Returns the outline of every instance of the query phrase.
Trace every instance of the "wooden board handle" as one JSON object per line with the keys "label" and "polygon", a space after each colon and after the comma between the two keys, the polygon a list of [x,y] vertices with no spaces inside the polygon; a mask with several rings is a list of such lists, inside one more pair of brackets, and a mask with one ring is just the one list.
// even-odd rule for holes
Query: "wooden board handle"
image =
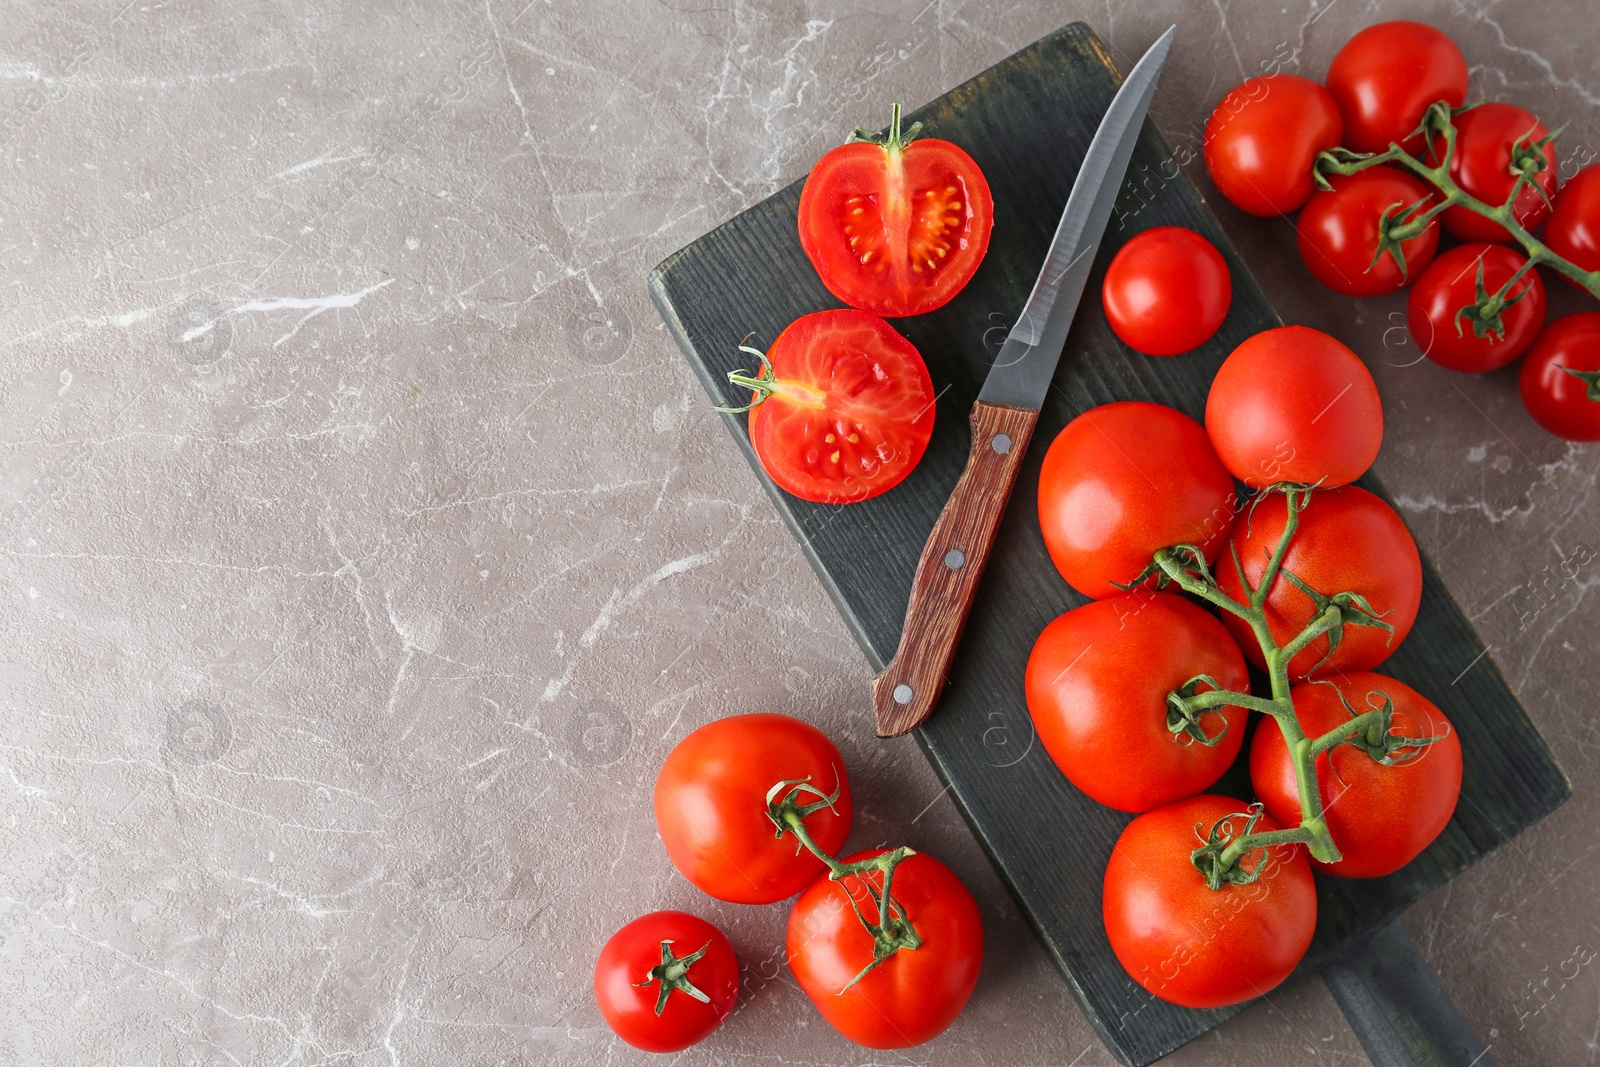
{"label": "wooden board handle", "polygon": [[881,738],[906,734],[930,715],[939,698],[974,595],[1039,413],[1035,410],[978,402],[973,405],[971,417],[972,441],[967,464],[931,532],[918,563],[899,645],[893,660],[873,682],[876,731]]}

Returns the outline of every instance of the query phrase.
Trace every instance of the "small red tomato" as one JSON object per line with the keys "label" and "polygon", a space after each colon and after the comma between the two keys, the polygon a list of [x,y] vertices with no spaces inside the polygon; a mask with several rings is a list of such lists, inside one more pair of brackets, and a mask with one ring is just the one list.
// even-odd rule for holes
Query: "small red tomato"
{"label": "small red tomato", "polygon": [[1422,138],[1413,138],[1429,105],[1442,100],[1454,108],[1463,105],[1468,84],[1468,67],[1459,47],[1441,31],[1421,23],[1399,20],[1375,24],[1355,34],[1333,58],[1325,81],[1342,114],[1345,145],[1358,152],[1381,153],[1394,141],[1413,152],[1422,147]]}
{"label": "small red tomato", "polygon": [[645,1051],[663,1053],[680,1051],[704,1039],[717,1029],[732,1009],[738,994],[740,964],[723,932],[704,920],[682,911],[659,911],[639,917],[621,928],[602,948],[594,974],[594,994],[605,1021],[625,1042]]}
{"label": "small red tomato", "polygon": [[1544,228],[1543,239],[1551,250],[1585,271],[1600,270],[1600,163],[1583,168],[1562,185],[1554,200],[1554,209]]}
{"label": "small red tomato", "polygon": [[[820,877],[796,901],[787,923],[786,946],[789,966],[803,991],[830,1025],[851,1041],[869,1048],[886,1050],[913,1047],[935,1038],[952,1024],[965,1006],[977,982],[984,950],[981,916],[972,895],[949,868],[930,856],[917,852],[898,864],[889,887],[894,912],[910,921],[922,943],[918,948],[902,948],[857,979],[874,960],[874,939],[864,928],[857,913],[877,923],[883,878],[875,873],[851,875],[838,882]],[[849,864],[885,853],[880,848],[845,858]]]}
{"label": "small red tomato", "polygon": [[1429,359],[1449,369],[1471,373],[1492,371],[1512,362],[1530,348],[1544,321],[1546,306],[1545,288],[1536,270],[1527,272],[1510,292],[1511,303],[1501,309],[1494,322],[1474,314],[1479,305],[1478,285],[1491,297],[1528,262],[1525,255],[1499,244],[1480,242],[1455,247],[1442,254],[1420,275],[1408,298],[1407,323],[1411,336]]}
{"label": "small red tomato", "polygon": [[767,813],[767,793],[777,783],[806,780],[818,791],[799,798],[808,805],[838,790],[834,804],[806,816],[807,829],[821,849],[833,855],[843,846],[852,822],[851,795],[842,757],[827,736],[808,723],[780,714],[759,713],[733,716],[711,722],[690,733],[669,754],[655,784],[654,805],[660,836],[674,865],[692,883],[715,898],[737,903],[764,904],[787,899],[826,871],[823,863],[788,836],[779,838]]}
{"label": "small red tomato", "polygon": [[[1549,132],[1531,112],[1507,103],[1485,103],[1456,115],[1457,140],[1449,174],[1464,191],[1491,206],[1505,205],[1517,180],[1513,167],[1531,171],[1535,185],[1522,184],[1512,211],[1519,224],[1530,233],[1538,229],[1550,212],[1549,198],[1555,195],[1558,177],[1556,148],[1553,141],[1541,149],[1533,146]],[[1464,207],[1453,206],[1445,210],[1440,219],[1446,232],[1468,241],[1512,242],[1513,238],[1504,227]],[[1433,150],[1442,158],[1445,143],[1439,137]]]}
{"label": "small red tomato", "polygon": [[798,218],[801,245],[829,291],[852,307],[890,317],[912,316],[934,310],[951,300],[973,277],[987,250],[995,212],[989,187],[978,164],[955,143],[932,138],[912,140],[916,127],[902,137],[899,108],[896,104],[890,133],[886,141],[858,140],[831,150],[814,165],[802,190]]}
{"label": "small red tomato", "polygon": [[1348,176],[1330,176],[1331,190],[1320,190],[1311,197],[1297,220],[1297,245],[1304,264],[1321,283],[1339,293],[1358,297],[1379,295],[1401,289],[1431,261],[1437,248],[1440,228],[1437,219],[1430,220],[1421,233],[1398,244],[1404,267],[1397,261],[1393,248],[1379,250],[1384,228],[1402,224],[1425,211],[1431,194],[1419,180],[1390,166],[1375,166]]}
{"label": "small red tomato", "polygon": [[1519,382],[1522,399],[1531,416],[1546,430],[1568,440],[1582,442],[1600,441],[1600,312],[1579,312],[1556,319],[1542,331],[1521,368]]}
{"label": "small red tomato", "polygon": [[[1370,669],[1383,661],[1405,640],[1415,622],[1421,598],[1422,579],[1420,555],[1407,528],[1395,511],[1374,494],[1351,484],[1334,489],[1313,491],[1309,504],[1300,512],[1297,529],[1282,563],[1282,570],[1326,598],[1350,591],[1364,599],[1376,617],[1393,629],[1345,622],[1340,643],[1330,656],[1328,637],[1321,636],[1288,663],[1291,680]],[[1285,526],[1287,506],[1284,494],[1274,492],[1253,509],[1243,509],[1234,525],[1232,546],[1252,588],[1258,587]],[[1270,631],[1281,648],[1299,635],[1319,612],[1315,600],[1280,573],[1268,593],[1264,606]],[[1226,611],[1221,617],[1253,664],[1264,669],[1264,657],[1248,624]],[[1231,557],[1216,569],[1217,584],[1226,595],[1243,604],[1247,595]]]}
{"label": "small red tomato", "polygon": [[[1110,857],[1103,884],[1103,919],[1112,950],[1132,979],[1156,997],[1190,1008],[1215,1008],[1243,1002],[1270,992],[1293,971],[1308,950],[1318,916],[1316,891],[1304,849],[1296,844],[1253,850],[1240,860],[1249,871],[1259,869],[1257,880],[1245,885],[1227,883],[1213,891],[1190,858],[1199,834],[1208,835],[1220,822],[1234,835],[1244,832],[1246,805],[1239,800],[1202,794],[1139,816],[1125,827]],[[1263,814],[1252,830],[1264,833],[1282,828]]]}
{"label": "small red tomato", "polygon": [[[1241,748],[1247,717],[1246,709],[1230,706],[1201,714],[1196,725],[1210,745],[1188,733],[1168,714],[1167,697],[1201,674],[1212,676],[1223,689],[1249,692],[1249,678],[1244,659],[1228,630],[1211,614],[1176,594],[1142,589],[1122,596],[1091,602],[1059,616],[1040,633],[1029,658],[1025,678],[1027,705],[1040,739],[1053,760],[1073,784],[1097,802],[1123,811],[1142,812],[1203,791],[1228,769]],[[1201,683],[1195,691],[1204,692],[1214,687]]]}
{"label": "small red tomato", "polygon": [[1057,436],[1043,460],[1040,476],[1039,513],[1044,542],[1060,574],[1078,591],[1095,599],[1118,595],[1146,569],[1156,551],[1180,544],[1196,545],[1212,560],[1225,542],[1234,513],[1235,495],[1231,478],[1213,453],[1202,426],[1179,411],[1149,402],[1120,402],[1092,408],[1072,420]]}
{"label": "small red tomato", "polygon": [[1207,121],[1204,138],[1204,155],[1208,172],[1228,202],[1249,213],[1261,216],[1284,215],[1299,209],[1313,193],[1311,167],[1317,155],[1340,144],[1342,125],[1335,99],[1317,82],[1292,74],[1283,73],[1249,79],[1225,95]]}
{"label": "small red tomato", "polygon": [[[1393,717],[1389,737],[1424,741],[1422,745],[1381,752],[1347,742],[1317,757],[1314,765],[1328,830],[1343,857],[1331,865],[1312,860],[1315,867],[1340,877],[1365,878],[1390,874],[1406,865],[1432,843],[1449,821],[1457,804],[1463,772],[1461,745],[1449,721],[1435,705],[1402,681],[1366,672],[1337,675],[1335,680],[1298,685],[1290,693],[1301,730],[1313,740],[1349,722],[1353,714],[1379,709],[1385,696],[1393,703]],[[1280,729],[1264,722],[1254,735],[1250,756],[1251,781],[1268,814],[1284,826],[1298,826],[1302,818],[1295,769]]]}
{"label": "small red tomato", "polygon": [[1283,482],[1332,487],[1351,482],[1367,470],[1379,452],[1383,430],[1383,413],[1377,387],[1365,365],[1348,347],[1322,332],[1301,325],[1264,330],[1241,343],[1220,367],[1209,390],[1205,417],[1207,433],[1219,459],[1233,475],[1255,489]]}
{"label": "small red tomato", "polygon": [[1127,242],[1111,261],[1103,285],[1103,305],[1109,322],[1117,336],[1136,351],[1153,356],[1175,356],[1192,350],[1209,340],[1224,321],[1231,302],[1231,277],[1225,260],[1211,242],[1191,229],[1165,225],[1142,232]]}

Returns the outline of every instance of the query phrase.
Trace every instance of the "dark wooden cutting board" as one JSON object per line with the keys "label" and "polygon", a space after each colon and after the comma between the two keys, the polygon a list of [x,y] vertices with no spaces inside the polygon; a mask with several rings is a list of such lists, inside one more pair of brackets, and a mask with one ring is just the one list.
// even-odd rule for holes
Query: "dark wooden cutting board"
{"label": "dark wooden cutting board", "polygon": [[[1146,1065],[1240,1010],[1191,1011],[1154,999],[1129,979],[1111,952],[1101,924],[1101,877],[1113,844],[1129,817],[1091,802],[1066,781],[1034,738],[1021,685],[1033,639],[1053,617],[1084,602],[1056,573],[1042,543],[1035,508],[1040,457],[1063,425],[1089,407],[1129,398],[1161,402],[1201,418],[1208,385],[1224,357],[1245,337],[1281,323],[1193,185],[1180,171],[1159,132],[1147,122],[976,601],[941,704],[916,737],[1101,1037],[1125,1063]],[[940,396],[934,436],[923,462],[905,483],[877,499],[844,506],[814,505],[786,495],[765,478],[749,447],[743,415],[723,416],[877,672],[895,653],[919,551],[968,457],[968,413],[991,360],[1029,291],[1088,144],[1122,77],[1090,28],[1075,23],[1037,42],[912,114],[927,134],[958,142],[981,164],[994,193],[996,221],[989,255],[970,285],[942,310],[894,323],[922,352]],[[1304,967],[1314,968],[1354,937],[1380,925],[1563,802],[1571,792],[1567,780],[1432,565],[1424,557],[1424,595],[1416,628],[1381,670],[1407,682],[1442,707],[1458,729],[1466,761],[1461,801],[1449,827],[1423,855],[1392,877],[1361,881],[1319,878],[1320,924]],[[802,182],[798,181],[668,258],[650,275],[649,291],[677,341],[717,404],[746,403],[725,381],[726,371],[751,363],[736,347],[748,332],[763,347],[798,315],[840,305],[822,286],[797,243],[796,215]],[[1232,310],[1218,335],[1199,351],[1173,359],[1146,358],[1122,345],[1109,330],[1097,298],[1106,263],[1132,234],[1160,225],[1183,225],[1206,235],[1226,256],[1235,282]],[[1215,791],[1249,795],[1238,765]],[[870,693],[862,689],[861,714],[870,718]],[[839,116],[842,128],[867,116]]]}

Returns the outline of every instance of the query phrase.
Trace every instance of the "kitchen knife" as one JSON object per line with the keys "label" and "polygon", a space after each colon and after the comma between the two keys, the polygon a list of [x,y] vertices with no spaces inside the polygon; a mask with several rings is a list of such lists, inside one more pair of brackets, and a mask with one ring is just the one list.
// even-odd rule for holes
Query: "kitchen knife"
{"label": "kitchen knife", "polygon": [[1086,152],[1041,270],[1019,318],[998,353],[971,412],[971,446],[967,464],[931,532],[918,562],[897,654],[873,683],[876,733],[883,738],[904,734],[926,719],[938,701],[979,580],[1084,289],[1175,32],[1170,27],[1145,53],[1117,91]]}

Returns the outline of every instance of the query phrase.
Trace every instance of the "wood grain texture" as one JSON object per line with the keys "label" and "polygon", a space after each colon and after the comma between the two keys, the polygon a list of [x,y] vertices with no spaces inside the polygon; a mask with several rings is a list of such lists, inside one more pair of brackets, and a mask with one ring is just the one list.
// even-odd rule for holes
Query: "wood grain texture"
{"label": "wood grain texture", "polygon": [[971,442],[967,464],[928,538],[915,571],[901,638],[894,658],[872,684],[876,731],[880,737],[900,736],[923,722],[934,710],[942,694],[948,670],[1039,414],[1038,411],[977,401],[970,416]]}
{"label": "wood grain texture", "polygon": [[[1200,419],[1211,379],[1223,359],[1243,338],[1281,323],[1153,124],[1147,122],[1020,473],[952,665],[939,712],[913,733],[1102,1039],[1124,1063],[1146,1065],[1241,1009],[1191,1011],[1154,999],[1129,979],[1111,952],[1100,921],[1101,875],[1114,842],[1130,817],[1095,804],[1069,784],[1036,741],[1024,701],[1023,672],[1033,641],[1051,619],[1085,601],[1055,573],[1037,522],[1037,480],[1043,452],[1065,423],[1091,406],[1131,398],[1165,403]],[[1121,78],[1102,44],[1087,27],[1077,23],[1046,37],[909,116],[965,148],[984,169],[996,202],[996,224],[988,256],[968,287],[941,310],[894,324],[922,352],[941,398],[933,437],[922,463],[901,486],[870,501],[842,506],[813,505],[782,494],[760,473],[740,415],[724,418],[875,670],[896,651],[919,554],[965,464],[970,441],[966,418],[995,353],[1028,294],[1089,141]],[[1463,795],[1452,822],[1428,850],[1398,873],[1372,881],[1319,878],[1319,925],[1304,967],[1315,968],[1335,949],[1392,917],[1566,800],[1571,788],[1468,621],[1425,557],[1422,608],[1409,638],[1381,669],[1415,687],[1452,717],[1464,749]],[[651,275],[649,289],[672,334],[716,403],[736,402],[724,376],[739,363],[738,343],[752,329],[763,344],[800,314],[839,305],[819,282],[797,243],[798,181],[665,260]],[[1130,237],[1159,224],[1189,226],[1215,243],[1229,265],[1235,290],[1229,316],[1211,342],[1182,357],[1155,360],[1130,351],[1112,335],[1096,299],[1108,262]],[[1237,764],[1214,791],[1242,797],[1249,790],[1246,768]],[[1371,476],[1361,484],[1384,497]]]}

